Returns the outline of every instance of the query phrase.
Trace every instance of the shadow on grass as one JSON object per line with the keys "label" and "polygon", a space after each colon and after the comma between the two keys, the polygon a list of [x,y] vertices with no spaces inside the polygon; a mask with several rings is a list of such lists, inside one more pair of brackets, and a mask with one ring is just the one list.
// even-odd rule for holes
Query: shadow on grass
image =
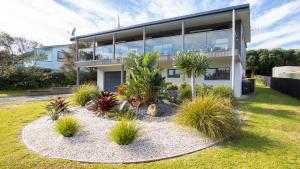
{"label": "shadow on grass", "polygon": [[270,148],[278,148],[282,147],[282,144],[280,142],[273,140],[266,136],[261,136],[251,132],[247,131],[243,131],[240,137],[233,140],[232,139],[233,144],[229,144],[228,146],[233,149],[236,150],[250,151],[263,152],[269,149]]}

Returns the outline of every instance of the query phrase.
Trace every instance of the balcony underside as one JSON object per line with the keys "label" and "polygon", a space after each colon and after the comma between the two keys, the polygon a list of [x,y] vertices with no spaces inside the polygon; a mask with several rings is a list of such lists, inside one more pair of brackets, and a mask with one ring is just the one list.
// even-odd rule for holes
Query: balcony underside
{"label": "balcony underside", "polygon": [[[109,59],[91,60],[83,61],[79,61],[75,63],[75,66],[78,67],[93,67],[109,65],[119,65],[124,63],[124,59],[122,56],[121,58]],[[231,50],[227,50],[229,51],[219,51],[203,53],[209,58],[226,57],[231,57],[232,53]],[[170,61],[174,60],[175,56],[171,55],[162,55],[159,57],[159,61]],[[236,58],[239,58],[239,54],[237,48],[235,52]]]}

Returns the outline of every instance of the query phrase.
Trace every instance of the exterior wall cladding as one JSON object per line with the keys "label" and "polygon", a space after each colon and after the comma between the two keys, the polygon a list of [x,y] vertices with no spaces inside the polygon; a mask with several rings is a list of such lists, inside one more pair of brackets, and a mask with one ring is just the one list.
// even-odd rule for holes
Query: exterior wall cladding
{"label": "exterior wall cladding", "polygon": [[221,85],[227,86],[233,88],[236,96],[240,98],[242,79],[244,77],[246,50],[247,42],[250,42],[250,18],[249,6],[248,4],[211,11],[169,19],[142,24],[103,32],[92,34],[79,36],[70,38],[78,44],[82,41],[91,42],[91,48],[78,49],[76,63],[78,70],[82,67],[97,67],[97,84],[100,89],[107,90],[116,89],[116,86],[110,86],[113,79],[110,79],[107,72],[120,72],[120,78],[114,76],[115,81],[113,85],[124,82],[122,75],[124,72],[123,58],[127,56],[131,52],[139,54],[156,51],[160,53],[159,66],[165,68],[164,76],[167,82],[171,82],[175,84],[187,83],[191,82],[189,78],[180,76],[179,71],[172,65],[174,57],[178,51],[192,51],[205,53],[211,61],[210,67],[204,76],[196,79],[196,84],[204,84],[216,86]]}

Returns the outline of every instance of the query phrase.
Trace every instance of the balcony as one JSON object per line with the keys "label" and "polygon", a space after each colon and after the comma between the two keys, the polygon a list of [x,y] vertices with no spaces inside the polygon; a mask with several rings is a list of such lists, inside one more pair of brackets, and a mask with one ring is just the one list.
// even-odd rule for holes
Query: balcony
{"label": "balcony", "polygon": [[[190,51],[204,53],[208,57],[220,57],[231,56],[231,44],[232,46],[231,37],[231,29],[221,29],[223,30],[218,30],[202,32],[193,32],[184,35],[184,43],[182,43],[182,37],[181,35],[155,38],[148,37],[145,41],[145,52],[152,52],[156,51],[159,52],[160,56],[159,60],[171,60],[175,58],[176,53],[182,50],[182,44],[184,44],[185,51]],[[129,55],[129,53],[133,53],[142,54],[144,50],[143,47],[143,40],[138,41],[124,42],[120,42],[115,44],[115,58],[114,55],[113,45],[98,46],[95,50],[95,57],[93,60],[93,48],[80,49],[78,62],[76,62],[76,66],[89,67],[101,65],[118,64],[123,64],[123,58]],[[238,56],[238,51],[236,48],[236,53]]]}

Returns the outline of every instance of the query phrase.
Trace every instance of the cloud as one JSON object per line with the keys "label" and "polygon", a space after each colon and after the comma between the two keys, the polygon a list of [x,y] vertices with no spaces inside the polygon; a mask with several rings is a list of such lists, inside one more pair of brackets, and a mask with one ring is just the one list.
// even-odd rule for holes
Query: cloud
{"label": "cloud", "polygon": [[254,20],[251,26],[257,29],[263,29],[268,27],[285,18],[291,15],[299,12],[300,8],[300,1],[292,1],[290,2],[285,4],[278,7],[274,8],[260,16],[257,16],[257,19]]}

